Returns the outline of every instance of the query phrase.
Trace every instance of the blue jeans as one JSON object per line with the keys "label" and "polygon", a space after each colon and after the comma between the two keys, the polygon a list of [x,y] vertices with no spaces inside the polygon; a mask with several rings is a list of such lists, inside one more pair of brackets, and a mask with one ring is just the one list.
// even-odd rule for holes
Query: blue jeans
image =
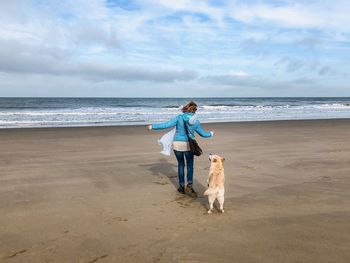
{"label": "blue jeans", "polygon": [[192,184],[193,183],[194,157],[193,153],[189,151],[181,152],[183,151],[178,151],[174,150],[175,155],[178,162],[178,172],[179,184],[183,186],[185,185],[184,171],[185,165],[185,160],[186,158],[187,172],[187,182],[188,184]]}

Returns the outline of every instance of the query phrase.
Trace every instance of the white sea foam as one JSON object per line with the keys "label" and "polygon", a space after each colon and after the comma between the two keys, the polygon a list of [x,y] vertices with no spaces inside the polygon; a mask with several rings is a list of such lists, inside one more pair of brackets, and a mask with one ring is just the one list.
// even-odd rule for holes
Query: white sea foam
{"label": "white sea foam", "polygon": [[[99,100],[97,104],[93,101],[87,106],[81,106],[82,102],[86,104],[84,100],[78,100],[76,104],[70,101],[68,106],[64,104],[67,101],[63,100],[55,106],[60,106],[63,102],[63,107],[51,107],[51,104],[47,103],[43,107],[37,106],[35,101],[27,107],[21,108],[22,104],[18,103],[18,107],[12,106],[10,102],[6,101],[6,105],[10,105],[12,107],[1,107],[1,98],[0,101],[0,128],[17,127],[41,127],[76,126],[119,125],[125,125],[144,124],[169,120],[181,112],[179,107],[172,105],[167,101],[163,102],[165,105],[158,105],[158,101],[150,99],[142,101],[142,104],[148,104],[152,106],[140,106],[136,105],[120,106],[105,105]],[[325,99],[321,99],[317,101],[301,99],[290,99],[286,100],[270,99],[232,99],[232,106],[230,99],[225,99],[223,104],[221,99],[208,99],[209,103],[199,103],[198,114],[198,118],[203,122],[247,121],[310,119],[339,118],[350,118],[350,107],[346,100]],[[125,104],[128,100],[121,101]],[[218,101],[217,105],[212,102]],[[178,102],[176,99],[173,103]]]}

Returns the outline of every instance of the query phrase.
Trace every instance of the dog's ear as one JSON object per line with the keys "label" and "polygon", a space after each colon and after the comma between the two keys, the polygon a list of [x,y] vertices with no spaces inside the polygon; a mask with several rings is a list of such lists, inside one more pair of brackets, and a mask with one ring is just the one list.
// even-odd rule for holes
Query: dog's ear
{"label": "dog's ear", "polygon": [[221,157],[221,161],[224,162],[225,160],[225,158],[223,157]]}

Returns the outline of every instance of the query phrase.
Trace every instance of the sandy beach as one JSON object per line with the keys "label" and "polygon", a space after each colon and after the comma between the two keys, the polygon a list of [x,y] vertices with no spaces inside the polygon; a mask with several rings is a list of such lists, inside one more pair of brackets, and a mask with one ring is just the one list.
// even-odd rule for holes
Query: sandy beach
{"label": "sandy beach", "polygon": [[[195,199],[177,193],[177,168],[174,156],[166,157],[160,154],[156,140],[165,131],[147,132],[144,126],[72,128],[6,129],[0,130],[0,262],[261,262],[350,262],[350,120],[314,120],[310,121],[284,121],[204,124],[204,128],[216,131],[213,139],[198,139],[205,153],[195,160],[195,188],[199,193],[199,198]],[[202,194],[205,188],[209,164],[207,156],[210,152],[225,156],[226,191],[225,214],[220,214],[215,210],[212,215],[207,215],[207,200]]]}

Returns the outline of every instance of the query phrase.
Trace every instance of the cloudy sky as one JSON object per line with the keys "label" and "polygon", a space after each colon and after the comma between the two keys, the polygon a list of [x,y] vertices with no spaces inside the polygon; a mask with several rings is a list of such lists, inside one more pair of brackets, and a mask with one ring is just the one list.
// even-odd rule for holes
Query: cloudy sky
{"label": "cloudy sky", "polygon": [[225,1],[175,0],[74,0],[7,0],[0,2],[0,96],[47,96],[150,97],[295,96],[350,96],[350,0],[325,1],[321,0],[229,0]]}

